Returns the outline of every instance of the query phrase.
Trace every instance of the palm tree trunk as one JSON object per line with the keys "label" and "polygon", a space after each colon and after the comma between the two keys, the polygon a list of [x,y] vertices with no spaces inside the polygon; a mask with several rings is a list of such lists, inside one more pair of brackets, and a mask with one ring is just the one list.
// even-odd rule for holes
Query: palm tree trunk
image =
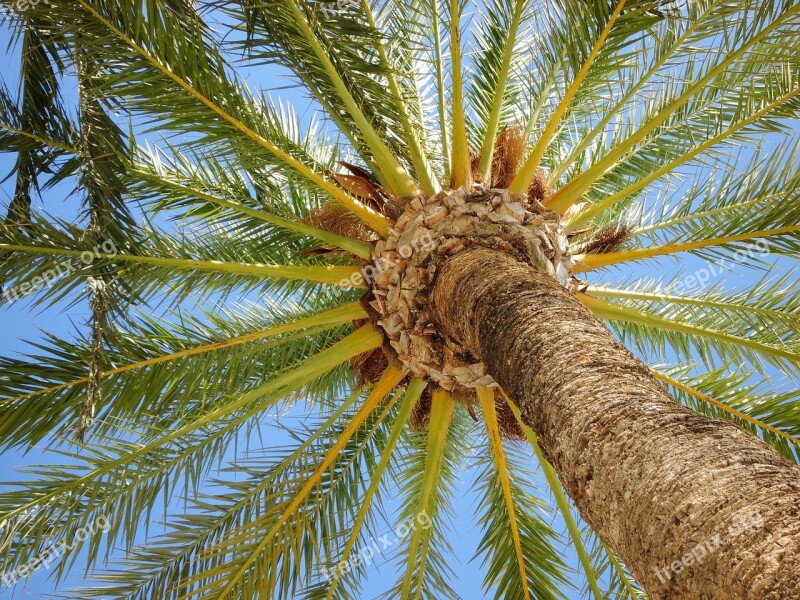
{"label": "palm tree trunk", "polygon": [[584,518],[622,559],[653,598],[742,598],[783,600],[800,597],[800,470],[755,437],[730,423],[703,416],[678,405],[651,375],[648,368],[615,340],[609,330],[554,280],[504,254],[485,249],[472,249],[451,257],[439,270],[432,297],[437,321],[450,340],[469,349],[485,363],[489,372],[521,409],[523,421],[537,433],[543,450]]}

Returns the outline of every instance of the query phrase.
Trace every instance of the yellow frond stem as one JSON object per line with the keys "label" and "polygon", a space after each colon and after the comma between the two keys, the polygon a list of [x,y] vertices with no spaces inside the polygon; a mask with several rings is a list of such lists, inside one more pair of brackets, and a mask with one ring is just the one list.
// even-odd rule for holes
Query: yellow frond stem
{"label": "yellow frond stem", "polygon": [[190,271],[211,272],[279,279],[300,280],[357,288],[366,288],[360,266],[316,265],[303,265],[299,266],[283,265],[271,265],[255,263],[236,263],[208,260],[183,259],[134,255],[105,253],[38,246],[32,246],[0,243],[0,248],[25,253],[53,255],[67,257],[79,258],[88,252],[92,259],[139,264]]}
{"label": "yellow frond stem", "polygon": [[776,29],[792,19],[800,10],[800,5],[795,5],[786,9],[781,16],[772,21],[757,34],[748,39],[737,49],[727,54],[722,61],[698,79],[690,84],[680,96],[668,104],[650,120],[641,124],[632,135],[615,146],[587,169],[561,188],[548,199],[548,207],[567,207],[577,202],[595,182],[615,167],[621,159],[637,145],[659,128],[677,111],[708,86],[710,82],[725,71],[757,44],[766,38]]}
{"label": "yellow frond stem", "polygon": [[800,445],[800,439],[797,438],[779,429],[760,420],[729,406],[671,377],[654,369],[651,369],[654,377],[660,381],[684,392],[704,402],[712,405],[724,411],[757,427],[771,432],[786,439],[796,445]]}
{"label": "yellow frond stem", "polygon": [[136,53],[146,60],[162,74],[238,131],[262,147],[302,176],[313,183],[356,215],[366,224],[383,237],[387,236],[391,225],[388,219],[347,194],[331,182],[260,135],[205,96],[188,82],[155,59],[128,36],[102,15],[86,0],[77,1],[98,21],[111,31]]}
{"label": "yellow frond stem", "polygon": [[37,135],[34,133],[17,128],[5,123],[0,122],[0,129],[5,130],[11,133],[25,137],[42,145],[48,147],[56,148],[69,153],[76,154],[80,154],[80,150],[74,147],[65,144],[59,141]]}
{"label": "yellow frond stem", "polygon": [[509,519],[509,527],[514,546],[522,583],[523,598],[530,599],[530,594],[522,547],[521,540],[508,471],[508,467],[498,423],[495,402],[495,391],[490,388],[478,388],[477,393],[480,400],[490,444],[493,461],[501,486]]}
{"label": "yellow frond stem", "polygon": [[337,92],[339,97],[358,128],[374,157],[375,162],[386,179],[392,193],[399,196],[414,196],[418,190],[416,183],[410,177],[389,148],[381,139],[359,107],[333,63],[306,19],[305,15],[295,0],[285,0],[289,6],[298,26],[302,31],[307,43],[316,56]]}
{"label": "yellow frond stem", "polygon": [[[658,221],[642,227],[637,227],[633,234],[637,236],[659,230],[679,224],[702,219],[706,217],[726,212],[731,210],[731,205],[723,205],[703,210],[690,212],[681,216],[673,217]],[[760,194],[755,197],[745,201],[737,202],[734,207],[740,208],[749,207],[761,203],[768,203],[784,199],[787,192],[774,192],[770,193]]]}
{"label": "yellow frond stem", "polygon": [[[591,205],[573,217],[565,227],[565,232],[570,233],[597,215],[629,197],[699,155],[733,135],[742,129],[758,121],[784,103],[800,94],[800,88],[797,88],[778,98],[746,119],[735,124],[722,133],[697,146],[688,152],[621,190],[610,195],[598,203]],[[562,213],[571,206],[560,200],[549,203],[547,207]]]}
{"label": "yellow frond stem", "polygon": [[603,542],[601,542],[606,552],[610,562],[614,569],[625,586],[630,600],[637,600],[639,596],[629,580],[628,577],[614,552]]}
{"label": "yellow frond stem", "polygon": [[440,13],[438,0],[431,0],[430,9],[430,19],[434,49],[434,60],[435,64],[437,101],[441,142],[441,152],[445,181],[449,181],[451,174],[450,159],[451,161],[449,131],[447,124],[447,113],[445,87],[444,55],[440,29]]}
{"label": "yellow frond stem", "polygon": [[262,413],[266,404],[260,400],[277,392],[295,389],[318,377],[350,359],[380,347],[383,341],[383,335],[370,325],[365,325],[332,346],[311,357],[299,366],[243,394],[238,398],[204,414],[183,426],[169,431],[152,442],[137,447],[115,459],[106,462],[87,474],[65,483],[4,515],[5,518],[12,518],[20,514],[27,514],[37,506],[51,501],[56,498],[79,490],[83,492],[93,479],[100,477],[116,468],[131,464],[140,457],[145,456],[161,447],[211,423],[220,422],[229,415],[241,412],[230,425],[232,427],[242,423],[256,415]]}
{"label": "yellow frond stem", "polygon": [[[358,302],[347,305],[323,312],[308,318],[268,328],[232,339],[211,343],[110,369],[102,372],[98,376],[101,380],[107,377],[196,355],[220,350],[280,335],[305,330],[302,335],[307,336],[313,331],[323,331],[344,323],[365,318],[367,314]],[[64,389],[87,382],[89,377],[85,377],[34,392],[0,400],[0,404],[9,404],[40,395]]]}
{"label": "yellow frond stem", "polygon": [[372,244],[364,241],[354,239],[311,226],[299,220],[295,221],[287,220],[265,211],[252,208],[181,184],[156,175],[140,168],[133,167],[128,169],[128,172],[142,178],[157,182],[192,197],[247,215],[278,227],[296,232],[314,238],[351,253],[361,258],[370,259],[372,251]]}
{"label": "yellow frond stem", "polygon": [[527,144],[539,120],[540,115],[546,104],[552,89],[555,84],[556,78],[566,54],[566,47],[562,52],[557,61],[554,62],[542,87],[539,96],[534,104],[527,121],[523,136]]}
{"label": "yellow frond stem", "polygon": [[450,0],[450,38],[451,60],[452,124],[453,133],[451,167],[451,188],[456,189],[463,188],[470,190],[472,182],[472,175],[467,136],[463,92],[463,84],[460,23],[461,15],[461,0]]}
{"label": "yellow frond stem", "polygon": [[595,286],[589,286],[584,293],[589,296],[601,298],[615,298],[641,300],[652,302],[658,301],[668,303],[684,304],[696,306],[719,308],[730,310],[740,310],[745,309],[750,312],[781,318],[787,316],[785,311],[729,303],[688,296],[671,295],[662,293],[647,292]]}
{"label": "yellow frond stem", "polygon": [[763,230],[727,236],[677,244],[651,247],[601,254],[585,254],[575,255],[576,266],[574,272],[578,273],[590,271],[612,265],[662,256],[683,252],[691,251],[708,247],[734,243],[755,239],[800,232],[800,226],[787,226],[779,228]]}
{"label": "yellow frond stem", "polygon": [[599,319],[632,323],[693,336],[703,337],[741,346],[768,356],[776,357],[796,363],[800,363],[800,355],[782,347],[771,345],[740,337],[722,331],[710,329],[684,322],[674,321],[638,310],[616,303],[610,302],[581,293],[577,293],[575,297]]}
{"label": "yellow frond stem", "polygon": [[490,181],[491,175],[491,168],[497,131],[505,98],[505,93],[515,46],[517,39],[517,34],[521,21],[523,9],[528,0],[516,0],[511,25],[508,31],[500,67],[498,80],[491,108],[483,143],[480,152],[480,159],[479,170],[486,182]]}
{"label": "yellow frond stem", "polygon": [[586,135],[571,149],[569,153],[551,173],[547,181],[548,187],[554,186],[567,169],[575,163],[579,155],[586,150],[589,146],[605,129],[611,121],[639,92],[663,67],[674,55],[676,49],[682,48],[684,44],[704,22],[707,17],[715,12],[724,0],[713,0],[697,18],[688,23],[681,36],[673,41],[669,50],[661,54],[645,73],[635,79],[626,93],[608,110],[602,115],[598,115],[599,119],[590,132]]}
{"label": "yellow frond stem", "polygon": [[619,0],[607,23],[572,83],[565,93],[558,106],[553,113],[538,142],[512,182],[509,189],[513,193],[525,193],[530,185],[545,153],[560,125],[563,117],[569,108],[574,98],[587,76],[596,58],[603,46],[626,3],[626,0]]}
{"label": "yellow frond stem", "polygon": [[[425,512],[433,519],[436,505],[436,490],[439,484],[448,434],[452,416],[456,403],[451,394],[438,387],[432,394],[431,414],[429,424],[427,452],[423,483],[418,505],[420,513]],[[427,543],[423,544],[423,539],[428,533],[424,528],[418,527],[413,530],[409,546],[409,551],[401,594],[401,600],[408,600],[411,596],[415,567],[418,574],[416,598],[421,598],[422,582],[427,556]],[[417,560],[421,550],[421,556],[417,564]]]}
{"label": "yellow frond stem", "polygon": [[384,399],[402,380],[406,376],[406,371],[389,366],[373,388],[361,409],[357,413],[328,452],[314,473],[290,503],[254,550],[232,577],[227,582],[227,586],[220,592],[220,597],[225,597],[235,586],[258,557],[269,544],[298,507],[306,500],[323,476],[358,429]]}
{"label": "yellow frond stem", "polygon": [[[359,512],[351,528],[350,536],[337,564],[346,563],[355,544],[383,475],[391,460],[394,450],[402,432],[406,425],[415,406],[426,386],[426,382],[418,378],[413,378],[408,386],[399,411],[389,437],[385,445],[378,464],[372,473],[369,487],[362,497]],[[329,590],[326,596],[326,600],[331,600],[340,580],[341,571],[337,569],[330,584]]]}
{"label": "yellow frond stem", "polygon": [[[390,63],[384,43],[378,38],[376,46],[381,62],[384,67],[390,90],[397,102],[402,123],[411,154],[412,163],[422,191],[428,196],[432,196],[439,192],[441,188],[436,178],[425,151],[424,147],[415,130],[406,107],[406,100],[403,96],[394,68]],[[362,10],[370,27],[377,30],[373,11],[369,0],[361,0]]]}
{"label": "yellow frond stem", "polygon": [[555,470],[545,457],[538,443],[538,437],[531,427],[523,422],[519,408],[503,390],[503,394],[532,447],[555,499],[566,525],[580,562],[584,570],[590,590],[596,600],[604,600],[604,596],[597,583],[597,576],[588,553],[585,548],[580,530],[572,514],[572,510],[567,496]]}

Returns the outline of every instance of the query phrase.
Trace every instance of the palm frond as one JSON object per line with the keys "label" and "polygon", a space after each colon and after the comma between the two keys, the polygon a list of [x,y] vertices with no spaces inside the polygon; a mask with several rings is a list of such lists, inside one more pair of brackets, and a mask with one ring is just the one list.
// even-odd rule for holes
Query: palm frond
{"label": "palm frond", "polygon": [[[81,35],[86,49],[104,69],[102,90],[111,102],[123,103],[127,111],[146,115],[151,122],[157,122],[159,130],[193,134],[204,133],[193,143],[219,147],[219,139],[227,142],[226,154],[233,153],[254,168],[271,165],[308,181],[345,206],[382,234],[388,229],[383,217],[361,203],[324,177],[285,133],[275,128],[278,119],[269,116],[270,107],[254,100],[242,84],[227,77],[228,69],[221,55],[209,39],[201,21],[163,9],[156,18],[142,19],[137,4],[128,2],[117,11],[85,0],[73,3],[51,4],[53,17],[58,23],[64,36]],[[159,103],[152,102],[154,86],[159,90]],[[125,62],[119,59],[121,51],[126,57]]]}
{"label": "palm frond", "polygon": [[[455,600],[458,596],[450,585],[453,570],[448,559],[454,550],[448,541],[455,483],[463,465],[465,455],[470,445],[470,433],[474,425],[465,412],[452,407],[453,401],[440,392],[440,399],[436,421],[430,421],[439,428],[411,432],[407,430],[396,460],[392,467],[393,484],[399,489],[400,508],[396,517],[395,544],[397,548],[393,558],[398,565],[411,565],[411,575],[401,568],[398,581],[383,595],[388,598],[402,598],[404,587],[410,596],[427,600],[443,598]],[[437,442],[435,455],[431,456],[431,441]],[[431,469],[439,471],[438,478],[433,476]],[[423,505],[420,500],[424,494],[426,499]]]}
{"label": "palm frond", "polygon": [[[33,193],[40,189],[39,177],[49,171],[62,152],[45,142],[51,137],[61,140],[72,137],[74,133],[62,103],[58,72],[61,68],[57,45],[52,36],[42,32],[36,27],[34,17],[23,17],[16,26],[22,31],[19,102],[4,87],[0,91],[0,143],[5,150],[17,152],[17,157],[9,177],[14,177],[14,190],[3,225],[25,232],[31,228],[31,206]],[[0,252],[1,264],[9,252]],[[0,277],[0,292],[5,281]]]}
{"label": "palm frond", "polygon": [[[796,275],[791,271],[780,277],[766,276],[759,282],[740,290],[725,288],[719,281],[705,288],[709,282],[704,282],[695,293],[683,291],[686,287],[685,277],[679,276],[671,281],[663,283],[648,279],[641,279],[630,285],[622,287],[596,286],[591,285],[584,291],[589,296],[612,299],[623,302],[629,306],[649,311],[658,311],[660,306],[667,304],[672,305],[675,311],[682,311],[687,320],[696,318],[704,322],[709,318],[717,318],[718,327],[728,330],[739,327],[743,332],[745,327],[752,331],[770,331],[776,340],[789,340],[800,325],[800,298],[792,286]],[[695,276],[695,284],[701,285]]]}
{"label": "palm frond", "polygon": [[[800,252],[800,180],[795,117],[800,106],[800,5],[796,0],[590,1],[490,0],[472,6],[464,0],[240,0],[235,2],[53,0],[9,14],[13,41],[22,51],[19,94],[0,85],[0,149],[13,154],[7,222],[0,226],[0,300],[15,307],[88,306],[89,323],[72,332],[41,335],[22,355],[0,359],[0,450],[28,453],[39,447],[47,458],[0,489],[0,563],[15,574],[51,546],[72,542],[53,567],[58,586],[79,562],[87,564],[86,587],[72,596],[131,598],[301,597],[314,600],[362,597],[384,526],[395,527],[387,598],[456,599],[453,535],[457,485],[473,467],[483,591],[498,598],[645,597],[621,559],[581,521],[529,427],[533,452],[501,437],[509,416],[485,388],[477,393],[485,423],[478,424],[472,397],[429,388],[394,365],[364,306],[365,266],[409,198],[434,195],[447,185],[471,189],[472,180],[532,195],[563,214],[577,273],[589,273],[576,296],[645,361],[677,401],[700,413],[732,421],[800,465],[800,425],[794,381],[800,369],[800,308],[789,261]],[[661,281],[643,276],[638,261],[667,258],[709,261],[692,274]],[[63,185],[80,209],[73,220],[30,199]],[[288,74],[307,97],[307,110],[291,108],[297,92],[274,83]],[[721,275],[736,268],[748,277],[746,289],[723,287]],[[159,515],[167,519],[166,533],[152,538],[147,529]],[[366,355],[375,363],[374,377],[354,372]],[[613,284],[610,266],[631,267],[622,283]],[[553,503],[530,477],[532,470],[550,487]],[[77,536],[111,514],[104,531]],[[97,573],[109,556],[114,566]]]}
{"label": "palm frond", "polygon": [[[567,112],[575,97],[581,87],[614,28],[625,7],[627,0],[617,0],[616,4],[606,18],[602,29],[593,42],[591,49],[582,61],[581,66],[561,98],[557,107],[550,116],[548,123],[536,144],[531,151],[511,185],[509,189],[513,192],[520,193],[526,192],[537,170],[540,166],[543,157],[561,123],[561,120]],[[605,9],[605,3],[596,6],[598,11]]]}
{"label": "palm frond", "polygon": [[383,476],[394,455],[395,448],[406,426],[414,408],[425,388],[425,382],[416,378],[409,383],[403,398],[402,404],[394,421],[391,432],[384,447],[381,459],[372,474],[370,484],[360,501],[360,508],[352,526],[347,542],[337,560],[332,561],[335,566],[334,573],[326,582],[328,588],[325,598],[329,600],[333,598],[341,578],[345,571],[337,566],[343,564],[350,566],[351,560],[350,555],[362,532],[362,527],[372,506],[372,501],[376,495]]}
{"label": "palm frond", "polygon": [[[117,253],[96,252],[96,259],[100,260],[147,265],[179,270],[202,271],[250,276],[295,279],[356,287],[364,287],[350,281],[352,277],[360,272],[360,268],[356,266],[335,266],[331,265],[307,266],[254,264],[140,255],[132,255]],[[57,256],[66,259],[80,259],[83,252],[91,252],[91,250],[81,250],[65,248],[8,244],[0,244],[0,248],[28,254]]]}
{"label": "palm frond", "polygon": [[[209,401],[184,416],[166,430],[155,424],[141,434],[143,442],[135,444],[121,437],[108,446],[91,449],[86,466],[48,468],[46,476],[39,471],[33,481],[16,483],[15,488],[0,494],[0,514],[6,520],[33,513],[35,518],[26,520],[23,526],[13,531],[13,537],[0,547],[0,554],[11,571],[26,564],[38,554],[39,545],[34,541],[46,530],[49,539],[55,544],[110,511],[109,503],[118,502],[123,505],[113,514],[124,515],[126,506],[134,511],[130,518],[117,520],[104,533],[112,540],[122,534],[129,542],[134,537],[139,516],[147,514],[155,501],[169,488],[172,470],[188,469],[189,474],[202,473],[209,465],[205,451],[219,456],[229,445],[231,436],[242,426],[284,398],[351,357],[370,351],[380,344],[380,336],[369,327],[365,327],[315,355],[296,367],[231,399],[226,395]],[[94,535],[89,542],[91,554],[96,556],[102,536]],[[72,559],[82,546],[84,540],[72,546]]]}
{"label": "palm frond", "polygon": [[[424,514],[432,518],[437,514],[437,488],[441,479],[441,472],[447,438],[449,433],[452,414],[455,407],[455,401],[450,394],[443,390],[438,389],[433,391],[429,426],[428,451],[420,497],[417,506],[418,514]],[[408,554],[409,562],[406,568],[401,593],[401,598],[408,599],[413,594],[420,599],[423,594],[423,582],[429,550],[429,528],[415,527],[411,535]]]}
{"label": "palm frond", "polygon": [[[716,262],[726,258],[737,257],[736,252],[742,250],[744,259],[735,262],[755,266],[758,261],[752,259],[753,249],[761,257],[767,252],[790,253],[796,248],[796,235],[790,233],[775,236],[757,237],[754,233],[792,228],[800,221],[800,176],[797,169],[798,155],[795,140],[788,140],[769,151],[769,161],[765,151],[758,151],[737,170],[723,170],[722,174],[703,180],[699,179],[684,192],[653,207],[642,205],[631,209],[630,218],[639,222],[631,231],[632,241],[640,243],[644,247],[669,247],[687,243],[697,243],[688,251]],[[748,234],[759,241],[741,245],[715,246],[703,245],[703,241],[723,237],[743,236]]]}
{"label": "palm frond", "polygon": [[667,18],[650,39],[653,45],[649,52],[633,65],[633,73],[629,80],[629,85],[614,105],[605,107],[595,123],[591,124],[591,129],[581,133],[580,139],[573,143],[565,157],[554,166],[548,179],[548,184],[554,186],[566,172],[606,130],[640,93],[654,87],[652,83],[668,65],[681,65],[681,59],[686,60],[697,50],[697,46],[692,44],[705,37],[711,37],[723,31],[725,20],[736,14],[737,8],[725,3],[725,0],[698,0],[681,7],[686,13],[685,18]]}
{"label": "palm frond", "polygon": [[[382,40],[383,34],[378,30],[374,12],[368,0],[361,0],[361,6],[366,16],[367,24],[375,33],[376,50],[389,85],[389,89],[395,102],[402,131],[401,138],[408,143],[411,163],[422,192],[428,196],[432,196],[439,192],[441,188],[427,154],[425,139],[423,110],[419,104],[421,100],[413,70],[413,62],[407,50],[401,53],[404,59],[398,66],[392,62],[387,46],[392,39]],[[412,110],[416,100],[418,113],[415,115]],[[413,83],[409,85],[403,85],[409,77]],[[407,73],[405,80],[397,75]]]}
{"label": "palm frond", "polygon": [[500,127],[513,121],[512,109],[521,92],[517,81],[522,68],[522,49],[526,41],[525,36],[526,23],[532,16],[533,0],[493,0],[485,5],[481,13],[481,22],[475,26],[472,71],[467,95],[474,113],[478,116],[477,129],[480,161],[478,169],[484,181],[490,181],[490,172],[496,140]]}
{"label": "palm frond", "polygon": [[[780,334],[765,330],[753,332],[746,324],[729,322],[725,315],[709,311],[702,315],[690,310],[683,310],[680,305],[653,306],[648,310],[633,309],[627,302],[611,302],[578,293],[578,299],[599,318],[628,325],[634,329],[641,328],[650,333],[647,337],[651,344],[668,344],[678,356],[691,357],[691,349],[695,350],[707,365],[715,365],[717,355],[725,361],[745,356],[760,370],[766,362],[791,373],[796,373],[800,364],[800,350],[795,339],[781,339]],[[625,329],[620,329],[623,339],[630,336]]]}
{"label": "palm frond", "polygon": [[694,251],[722,246],[731,246],[744,249],[748,247],[741,243],[753,240],[769,240],[773,248],[789,253],[796,253],[800,240],[800,226],[793,225],[772,229],[760,230],[728,236],[723,236],[690,242],[660,246],[656,246],[616,252],[610,252],[602,254],[582,254],[576,255],[575,260],[579,263],[576,267],[575,272],[581,273],[617,264],[686,252]]}
{"label": "palm frond", "polygon": [[[248,48],[258,59],[278,62],[289,67],[343,126],[342,130],[356,140],[356,148],[369,151],[363,158],[374,163],[391,191],[400,196],[413,196],[418,188],[396,156],[407,157],[407,146],[391,144],[389,140],[403,140],[403,111],[397,98],[388,93],[380,80],[371,76],[375,73],[387,74],[376,49],[380,43],[380,34],[373,28],[358,21],[347,11],[327,10],[321,2],[302,2],[290,1],[242,2],[240,19],[244,22],[248,36]],[[386,112],[375,110],[380,105]]]}
{"label": "palm frond", "polygon": [[478,555],[484,554],[484,564],[488,564],[485,586],[495,589],[495,598],[552,599],[566,597],[558,589],[566,583],[563,563],[556,553],[552,528],[545,522],[544,505],[522,486],[520,474],[525,468],[504,448],[498,425],[493,393],[479,389],[479,394],[490,446],[490,456],[483,460],[485,467],[479,477],[482,498],[479,515],[485,533],[478,547]]}
{"label": "palm frond", "polygon": [[[352,419],[363,394],[358,391],[340,403],[327,419],[308,424],[302,421],[293,428],[289,423],[276,427],[290,442],[286,445],[276,445],[238,459],[226,468],[228,477],[214,483],[220,494],[201,494],[175,521],[176,525],[153,544],[140,546],[119,566],[120,570],[106,573],[100,579],[113,585],[95,588],[93,596],[138,599],[157,597],[176,599],[190,593],[186,580],[216,577],[224,566],[224,558],[216,561],[209,550],[235,534],[242,524],[263,516],[266,504],[279,505],[306,483],[307,477],[317,468],[319,458],[328,454]],[[265,577],[278,593],[290,596],[296,593],[315,576],[308,561],[324,562],[324,556],[338,547],[336,531],[345,526],[360,489],[359,460],[371,461],[383,442],[383,419],[376,412],[340,452],[332,469],[326,472],[314,494],[314,501],[307,504],[283,533],[273,539],[270,550],[275,558],[267,563]],[[235,473],[243,477],[230,478]]]}
{"label": "palm frond", "polygon": [[508,396],[504,393],[505,398],[519,424],[532,447],[564,521],[568,529],[569,535],[582,566],[588,588],[595,600],[603,600],[604,596],[598,585],[598,575],[584,544],[581,532],[576,522],[566,493],[554,469],[546,459],[538,443],[538,438],[533,430],[522,421],[520,410]]}
{"label": "palm frond", "polygon": [[603,581],[605,589],[603,593],[603,598],[615,598],[621,600],[648,600],[645,592],[634,580],[627,568],[610,548],[600,540],[590,527],[586,526],[581,534],[588,540],[588,545],[589,558],[599,579]]}
{"label": "palm frond", "polygon": [[[191,591],[186,597],[225,596],[235,589],[239,593],[245,593],[249,590],[261,589],[264,583],[260,578],[256,563],[262,561],[268,547],[294,516],[297,509],[308,503],[309,497],[347,443],[389,393],[405,376],[405,372],[390,368],[377,383],[361,408],[330,449],[314,472],[281,510],[268,512],[262,517],[252,520],[216,546],[207,550],[208,557],[230,557],[224,569],[218,568],[213,579]],[[208,573],[203,573],[188,582],[193,588],[195,583],[209,580]]]}
{"label": "palm frond", "polygon": [[446,71],[444,55],[444,47],[445,43],[442,37],[442,19],[438,0],[428,0],[420,3],[424,6],[431,33],[432,61],[435,66],[435,86],[437,98],[440,145],[443,164],[443,176],[445,181],[449,181],[452,176],[450,122],[448,118],[446,95]]}
{"label": "palm frond", "polygon": [[684,85],[676,86],[673,93],[667,85],[668,94],[626,132],[622,133],[611,148],[596,157],[591,166],[571,180],[551,197],[548,206],[562,212],[576,202],[602,177],[611,170],[639,144],[644,142],[694,101],[702,100],[703,95],[713,97],[726,92],[738,95],[744,77],[769,73],[772,64],[777,65],[794,60],[797,41],[794,31],[800,14],[800,7],[790,2],[765,5],[748,2],[738,20],[728,20],[725,25],[723,53],[716,48],[708,54],[705,69],[700,68],[700,73],[695,73],[693,60],[688,68],[691,76]]}
{"label": "palm frond", "polygon": [[[245,174],[238,172],[230,166],[219,162],[216,156],[205,154],[197,156],[186,156],[176,152],[167,157],[155,152],[141,151],[136,161],[128,170],[133,180],[130,185],[131,193],[141,201],[149,201],[155,211],[185,211],[186,218],[197,217],[207,224],[214,216],[230,227],[237,227],[250,232],[264,227],[259,221],[286,230],[319,240],[324,243],[347,251],[361,258],[369,258],[372,245],[311,226],[297,219],[289,212],[293,207],[283,208],[285,189],[269,189],[262,187],[260,197],[254,197]],[[279,231],[285,244],[287,232]],[[217,214],[224,211],[224,215]]]}
{"label": "palm frond", "polygon": [[694,375],[692,365],[679,365],[665,370],[654,369],[654,376],[667,385],[679,401],[695,410],[714,417],[727,419],[752,432],[794,462],[800,462],[800,429],[792,407],[797,397],[797,392],[785,392],[779,393],[759,391],[766,386],[752,383],[753,375],[749,370],[722,368]]}
{"label": "palm frond", "polygon": [[[769,131],[781,127],[787,127],[786,120],[794,117],[800,106],[800,87],[790,77],[788,82],[789,90],[770,101],[771,96],[760,90],[756,97],[766,105],[755,110],[756,107],[746,107],[741,116],[737,116],[731,125],[727,125],[722,131],[689,149],[683,154],[609,196],[600,202],[593,204],[569,220],[567,231],[571,231],[602,212],[612,208],[617,204],[624,201],[644,188],[711,149],[728,141],[741,132],[746,132],[755,124],[758,132]],[[775,120],[782,117],[783,123]],[[771,119],[765,119],[769,115]]]}
{"label": "palm frond", "polygon": [[[96,375],[105,401],[98,418],[98,431],[103,432],[118,421],[132,419],[137,415],[158,415],[164,424],[184,413],[194,402],[201,402],[204,388],[214,382],[222,389],[232,389],[246,384],[248,379],[265,370],[279,371],[325,347],[327,339],[317,335],[366,316],[359,305],[351,304],[325,311],[320,308],[309,316],[293,307],[261,309],[261,315],[246,318],[229,315],[215,319],[220,333],[210,333],[208,322],[183,315],[177,325],[147,319],[134,329],[111,331],[115,345],[105,351],[105,362],[110,366]],[[63,436],[69,419],[90,381],[84,366],[92,349],[84,344],[77,347],[66,340],[52,339],[49,345],[39,344],[40,353],[21,359],[2,359],[3,376],[0,380],[0,413],[3,417],[0,432],[3,447],[36,445],[48,435]],[[246,359],[253,348],[271,351],[260,360],[246,364]],[[47,377],[30,378],[43,364],[47,366]],[[48,420],[41,420],[40,414],[49,414]]]}

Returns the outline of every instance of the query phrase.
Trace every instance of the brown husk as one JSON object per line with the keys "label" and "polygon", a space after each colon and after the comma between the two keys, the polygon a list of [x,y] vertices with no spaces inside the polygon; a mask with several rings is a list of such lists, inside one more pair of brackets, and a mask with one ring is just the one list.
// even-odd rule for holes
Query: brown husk
{"label": "brown husk", "polygon": [[508,188],[516,175],[525,150],[525,139],[523,133],[519,127],[514,125],[504,128],[496,140],[492,165],[492,188]]}
{"label": "brown husk", "polygon": [[631,228],[626,225],[612,225],[601,230],[584,246],[580,250],[580,254],[603,254],[617,251],[623,248],[625,244],[630,237],[631,232]]}
{"label": "brown husk", "polygon": [[328,203],[311,213],[303,219],[305,223],[336,234],[363,241],[369,242],[378,240],[378,235],[367,226],[355,215],[342,205]]}
{"label": "brown husk", "polygon": [[552,193],[552,189],[548,188],[543,172],[539,171],[536,174],[528,189],[527,195],[530,202],[534,202],[535,201],[546,205],[546,201]]}

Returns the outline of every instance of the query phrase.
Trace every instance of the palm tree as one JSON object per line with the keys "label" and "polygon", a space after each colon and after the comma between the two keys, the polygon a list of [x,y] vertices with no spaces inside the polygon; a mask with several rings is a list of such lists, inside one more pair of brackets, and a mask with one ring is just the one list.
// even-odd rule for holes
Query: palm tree
{"label": "palm tree", "polygon": [[[446,529],[457,479],[474,466],[485,588],[497,598],[562,598],[572,583],[547,500],[524,482],[532,471],[545,478],[593,598],[747,598],[800,598],[800,415],[793,385],[800,366],[800,302],[790,259],[800,250],[800,178],[796,124],[800,102],[800,2],[793,0],[588,1],[334,0],[152,1],[47,0],[38,4],[10,2],[9,25],[21,50],[20,93],[0,96],[0,141],[15,155],[14,192],[0,237],[5,302],[27,297],[33,306],[87,300],[91,316],[84,338],[39,340],[31,356],[1,359],[0,442],[4,451],[45,445],[62,458],[5,487],[0,497],[0,561],[10,582],[48,561],[64,576],[80,552],[97,569],[112,548],[122,549],[121,565],[99,572],[80,597],[169,598],[357,598],[383,513],[390,512],[405,529],[392,550],[401,571],[387,598],[454,598]],[[292,107],[247,89],[245,73],[273,64],[304,87],[319,118],[297,117]],[[74,180],[85,211],[73,222],[33,209],[31,195]],[[164,535],[140,544],[137,528],[177,497],[187,504]],[[739,291],[708,282],[733,269],[766,273]],[[661,257],[704,259],[693,275],[667,276]],[[271,416],[284,410],[304,415],[314,424],[290,429]]]}

